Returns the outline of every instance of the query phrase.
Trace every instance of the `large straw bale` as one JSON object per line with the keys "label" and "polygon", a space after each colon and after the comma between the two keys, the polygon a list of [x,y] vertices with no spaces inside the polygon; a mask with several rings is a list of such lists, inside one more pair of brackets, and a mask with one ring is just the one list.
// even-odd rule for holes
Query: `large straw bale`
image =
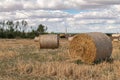
{"label": "large straw bale", "polygon": [[54,49],[59,47],[59,36],[55,34],[49,34],[47,35],[40,35],[39,37],[40,41],[39,39],[40,45],[40,49]]}
{"label": "large straw bale", "polygon": [[112,44],[111,40],[106,34],[98,32],[93,32],[89,33],[85,33],[79,34],[74,37],[72,41],[70,41],[69,53],[70,53],[71,58],[78,59],[79,59],[83,62],[88,63],[92,63],[96,61],[106,59],[110,57],[112,52]]}

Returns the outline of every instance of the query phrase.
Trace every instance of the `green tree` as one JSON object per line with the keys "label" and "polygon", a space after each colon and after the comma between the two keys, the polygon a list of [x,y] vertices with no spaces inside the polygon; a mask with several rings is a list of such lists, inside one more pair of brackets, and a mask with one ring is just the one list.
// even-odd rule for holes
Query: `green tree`
{"label": "green tree", "polygon": [[6,34],[6,38],[14,38],[15,37],[14,30],[14,25],[13,21],[9,21],[9,20],[6,22],[7,28],[5,32]]}
{"label": "green tree", "polygon": [[19,31],[18,26],[19,28],[20,24],[19,21],[16,21],[15,24],[15,31]]}
{"label": "green tree", "polygon": [[39,24],[37,30],[38,33],[42,34],[46,32],[47,30],[47,26],[45,26],[41,24]]}
{"label": "green tree", "polygon": [[23,31],[22,29],[23,33],[27,28],[27,24],[28,25],[27,21],[23,20],[22,19],[21,25],[22,23],[22,27]]}
{"label": "green tree", "polygon": [[33,29],[31,25],[31,30],[27,31],[29,32],[26,31],[28,27],[26,26],[28,25],[27,21],[24,20],[20,21],[15,21],[15,22],[11,20],[7,20],[5,21],[1,21],[0,24],[0,38],[34,38],[34,37],[39,35],[41,32],[41,34],[46,33],[47,29],[47,27],[41,24],[39,24],[37,29],[35,31],[34,27]]}
{"label": "green tree", "polygon": [[1,21],[0,24],[0,38],[5,38],[6,34],[5,33],[5,24],[6,26],[5,21]]}

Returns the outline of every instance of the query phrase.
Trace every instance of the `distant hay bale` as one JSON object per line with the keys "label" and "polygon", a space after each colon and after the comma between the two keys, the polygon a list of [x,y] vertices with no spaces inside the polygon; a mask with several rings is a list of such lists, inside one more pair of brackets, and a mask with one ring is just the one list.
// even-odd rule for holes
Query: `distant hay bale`
{"label": "distant hay bale", "polygon": [[54,34],[50,34],[48,35],[41,35],[39,36],[40,40],[39,39],[40,45],[40,49],[54,49],[59,47],[59,36]]}
{"label": "distant hay bale", "polygon": [[101,60],[106,59],[110,57],[112,52],[112,44],[111,40],[106,34],[98,32],[93,32],[89,33],[85,33],[76,35],[70,43],[69,51],[71,58],[78,59],[79,59],[83,62],[88,63],[93,63],[99,60]]}
{"label": "distant hay bale", "polygon": [[112,40],[116,42],[120,40],[120,34],[112,34]]}
{"label": "distant hay bale", "polygon": [[118,42],[120,40],[117,38],[113,38],[111,39],[115,42]]}
{"label": "distant hay bale", "polygon": [[68,37],[68,41],[72,41],[74,37],[75,36],[70,36],[72,37]]}
{"label": "distant hay bale", "polygon": [[117,34],[112,34],[112,37],[119,37],[120,35],[120,34],[115,33]]}
{"label": "distant hay bale", "polygon": [[59,34],[60,38],[66,38],[66,34],[62,33],[63,34]]}
{"label": "distant hay bale", "polygon": [[34,40],[35,42],[39,42],[39,37],[35,37]]}

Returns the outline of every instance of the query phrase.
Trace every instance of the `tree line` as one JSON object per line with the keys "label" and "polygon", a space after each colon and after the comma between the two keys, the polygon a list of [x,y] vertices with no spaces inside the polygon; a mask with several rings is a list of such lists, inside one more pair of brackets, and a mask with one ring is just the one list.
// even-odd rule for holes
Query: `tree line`
{"label": "tree line", "polygon": [[[40,34],[44,34],[48,32],[46,32],[47,30],[47,26],[45,26],[41,24],[40,23],[37,27],[37,29],[33,29],[32,27],[28,27],[28,22],[24,20],[20,21],[17,21],[8,20],[4,21],[0,21],[0,38],[34,38],[34,37],[39,35]],[[28,28],[30,28],[30,31],[27,31]]]}

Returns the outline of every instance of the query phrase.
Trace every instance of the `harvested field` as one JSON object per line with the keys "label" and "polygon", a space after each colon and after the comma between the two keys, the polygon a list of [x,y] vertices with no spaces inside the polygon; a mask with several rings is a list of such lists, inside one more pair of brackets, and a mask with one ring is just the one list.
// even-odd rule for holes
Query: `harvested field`
{"label": "harvested field", "polygon": [[60,45],[58,49],[39,49],[39,42],[34,42],[34,40],[28,39],[0,39],[0,45],[1,43],[0,50],[0,80],[119,80],[120,78],[120,42],[114,42],[112,43],[113,45],[112,59],[107,61],[102,62],[97,64],[91,65],[85,64],[78,60],[76,61],[70,59],[68,55],[68,43],[67,39],[60,39]]}

